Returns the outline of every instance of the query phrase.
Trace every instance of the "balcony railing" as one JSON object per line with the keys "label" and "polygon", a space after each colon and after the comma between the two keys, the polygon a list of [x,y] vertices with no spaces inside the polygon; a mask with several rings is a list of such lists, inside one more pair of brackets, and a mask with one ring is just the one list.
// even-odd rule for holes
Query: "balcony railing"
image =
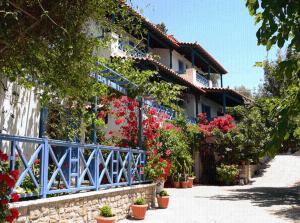
{"label": "balcony railing", "polygon": [[72,193],[83,191],[96,190],[115,187],[124,186],[145,182],[145,177],[143,171],[146,159],[146,152],[143,150],[108,146],[92,144],[83,144],[64,141],[52,140],[45,138],[36,138],[6,135],[0,134],[0,147],[10,148],[10,161],[9,166],[10,170],[18,169],[21,171],[14,190],[20,192],[22,197],[46,197],[51,194]]}
{"label": "balcony railing", "polygon": [[197,72],[196,73],[196,80],[200,83],[207,87],[209,87],[209,80],[206,78],[201,74]]}
{"label": "balcony railing", "polygon": [[119,41],[118,45],[118,49],[133,57],[135,57],[142,58],[147,56],[147,54],[141,50],[136,48],[136,47],[130,45],[124,41]]}
{"label": "balcony railing", "polygon": [[154,102],[146,100],[145,102],[144,102],[146,106],[152,107],[156,109],[158,113],[162,112],[168,115],[170,120],[174,119],[176,116],[176,111],[170,108],[166,107],[162,105],[160,105]]}

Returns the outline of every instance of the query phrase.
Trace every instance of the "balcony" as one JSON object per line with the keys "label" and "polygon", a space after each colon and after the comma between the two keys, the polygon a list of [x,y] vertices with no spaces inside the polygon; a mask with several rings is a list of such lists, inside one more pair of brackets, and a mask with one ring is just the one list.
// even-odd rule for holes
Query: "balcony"
{"label": "balcony", "polygon": [[196,81],[203,85],[207,87],[209,87],[209,80],[201,74],[198,72],[196,72]]}
{"label": "balcony", "polygon": [[128,42],[120,40],[118,43],[118,49],[123,52],[126,53],[127,56],[142,58],[147,56],[147,53],[140,49],[136,49],[138,48],[130,41]]}

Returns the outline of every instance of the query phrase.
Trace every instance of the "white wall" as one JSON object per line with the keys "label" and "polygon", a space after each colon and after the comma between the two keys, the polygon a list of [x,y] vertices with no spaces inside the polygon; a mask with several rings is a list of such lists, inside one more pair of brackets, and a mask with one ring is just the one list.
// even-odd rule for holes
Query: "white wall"
{"label": "white wall", "polygon": [[201,95],[199,98],[198,106],[198,110],[200,114],[202,111],[202,104],[203,104],[207,105],[211,107],[211,117],[216,117],[217,115],[218,110],[221,110],[222,109],[222,105],[219,104]]}
{"label": "white wall", "polygon": [[0,87],[0,127],[1,133],[6,134],[10,134],[24,136],[38,137],[39,133],[40,106],[37,94],[32,90],[28,90],[13,83],[3,80],[1,81],[6,85],[7,91],[4,91],[2,87]]}
{"label": "white wall", "polygon": [[184,98],[184,104],[183,106],[185,115],[188,117],[195,117],[196,115],[196,105],[195,96],[191,94],[184,94],[183,100]]}
{"label": "white wall", "polygon": [[191,68],[192,67],[192,63],[188,60],[182,55],[178,53],[179,52],[173,50],[172,55],[172,69],[176,71],[177,73],[179,70],[179,65],[178,61],[181,60],[184,64],[185,67]]}

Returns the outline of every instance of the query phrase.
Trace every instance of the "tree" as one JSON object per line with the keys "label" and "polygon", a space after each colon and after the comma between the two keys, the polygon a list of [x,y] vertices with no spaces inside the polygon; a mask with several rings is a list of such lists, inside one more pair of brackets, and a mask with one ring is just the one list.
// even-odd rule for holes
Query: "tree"
{"label": "tree", "polygon": [[244,85],[240,85],[242,86],[238,86],[234,87],[234,90],[243,95],[249,98],[252,98],[252,94],[251,89],[246,88]]}
{"label": "tree", "polygon": [[163,33],[167,34],[168,30],[164,22],[160,22],[162,23],[156,25],[156,27],[160,29]]}
{"label": "tree", "polygon": [[95,95],[101,94],[104,88],[91,79],[89,75],[92,71],[96,71],[101,69],[95,65],[99,58],[93,53],[95,49],[104,47],[107,41],[92,35],[88,35],[92,21],[96,22],[97,26],[101,25],[102,29],[108,32],[112,31],[125,32],[124,26],[127,31],[144,32],[135,25],[138,23],[137,18],[131,15],[127,7],[122,7],[118,1],[110,0],[99,0],[75,1],[65,0],[57,2],[53,1],[40,1],[32,0],[28,1],[22,0],[15,3],[13,1],[5,0],[1,2],[0,17],[0,79],[8,77],[10,81],[14,81],[26,87],[34,87],[38,89],[42,96],[43,102],[56,97],[66,100],[71,100],[84,101],[88,98]]}
{"label": "tree", "polygon": [[[276,45],[280,48],[286,45],[288,49],[296,54],[297,56],[287,57],[278,63],[278,69],[272,76],[279,82],[286,84],[279,97],[272,98],[268,101],[273,101],[269,105],[270,113],[272,117],[278,120],[278,124],[276,128],[274,128],[272,136],[272,142],[270,145],[270,149],[275,150],[279,148],[283,141],[287,140],[291,137],[300,137],[300,59],[297,55],[300,51],[300,1],[296,0],[279,0],[275,1],[261,0],[246,0],[246,5],[251,15],[255,17],[255,22],[260,26],[256,34],[258,40],[258,44],[266,46],[267,51]],[[291,134],[290,130],[295,125],[297,126],[294,132]]]}

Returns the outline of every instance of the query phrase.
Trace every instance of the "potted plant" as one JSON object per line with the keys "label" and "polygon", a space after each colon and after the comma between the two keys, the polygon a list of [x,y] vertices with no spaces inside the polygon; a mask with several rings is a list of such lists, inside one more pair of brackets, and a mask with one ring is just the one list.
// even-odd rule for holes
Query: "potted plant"
{"label": "potted plant", "polygon": [[106,205],[101,208],[100,209],[100,216],[97,216],[96,219],[97,223],[115,223],[116,221],[116,217],[112,212],[111,207],[110,207],[107,205]]}
{"label": "potted plant", "polygon": [[145,218],[145,216],[148,206],[145,201],[144,198],[139,198],[135,200],[134,204],[131,205],[132,215],[133,218],[141,220]]}
{"label": "potted plant", "polygon": [[159,208],[163,208],[164,209],[168,207],[169,201],[169,193],[168,195],[167,191],[163,190],[157,195],[157,200]]}
{"label": "potted plant", "polygon": [[150,158],[145,167],[145,171],[147,178],[153,180],[156,184],[156,191],[157,195],[162,189],[163,191],[165,181],[168,176],[170,176],[170,169],[171,163],[170,165],[170,160],[161,158],[158,154],[154,155]]}
{"label": "potted plant", "polygon": [[187,174],[183,174],[183,178],[182,176],[180,183],[181,188],[187,188],[188,186],[188,181],[186,175]]}
{"label": "potted plant", "polygon": [[173,184],[174,188],[180,188],[180,173],[176,172],[173,177]]}
{"label": "potted plant", "polygon": [[188,188],[192,188],[193,186],[193,184],[195,177],[193,173],[194,172],[190,172],[189,176],[188,177]]}

